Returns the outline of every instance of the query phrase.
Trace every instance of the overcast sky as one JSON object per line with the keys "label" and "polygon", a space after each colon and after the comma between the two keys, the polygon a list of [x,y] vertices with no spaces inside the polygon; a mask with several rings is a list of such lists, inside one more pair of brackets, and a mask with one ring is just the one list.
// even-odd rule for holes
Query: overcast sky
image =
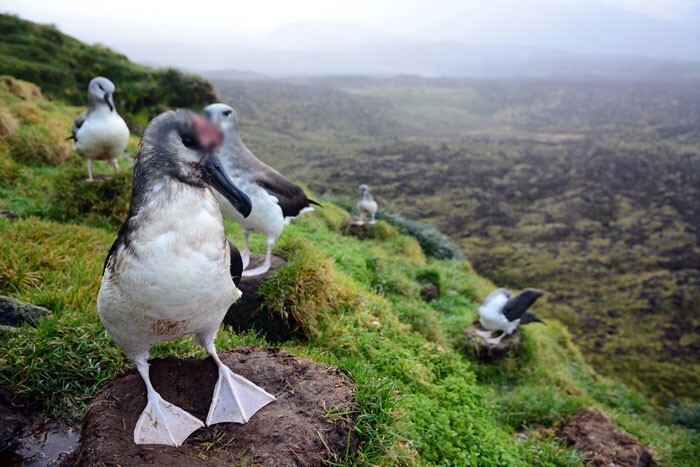
{"label": "overcast sky", "polygon": [[[595,4],[597,0],[361,0],[343,1],[321,0],[274,0],[228,1],[200,0],[188,2],[148,0],[1,0],[0,10],[15,13],[24,18],[43,23],[53,23],[65,32],[92,43],[99,42],[109,45],[122,42],[137,35],[141,39],[165,41],[182,38],[185,33],[190,41],[208,42],[217,40],[238,41],[243,45],[252,44],[285,23],[306,20],[317,20],[350,23],[368,26],[389,33],[416,39],[446,40],[439,21],[429,21],[433,16],[455,9],[463,11],[497,9],[504,11],[525,8],[536,11],[553,3],[586,5]],[[700,17],[700,0],[598,0],[599,3],[656,18],[686,24]]]}

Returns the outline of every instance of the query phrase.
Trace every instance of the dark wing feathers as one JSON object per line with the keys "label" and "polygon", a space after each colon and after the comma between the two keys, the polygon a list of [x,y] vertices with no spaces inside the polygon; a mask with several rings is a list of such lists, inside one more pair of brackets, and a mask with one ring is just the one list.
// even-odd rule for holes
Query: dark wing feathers
{"label": "dark wing feathers", "polygon": [[522,319],[524,315],[532,304],[540,297],[544,294],[541,290],[528,288],[517,295],[510,298],[505,305],[503,309],[503,313],[509,321],[514,321],[518,319]]}
{"label": "dark wing feathers", "polygon": [[70,137],[66,138],[66,140],[74,139],[77,143],[77,133],[78,131],[84,123],[87,117],[87,112],[84,112],[76,117],[72,128],[72,133]]}
{"label": "dark wing feathers", "polygon": [[312,204],[320,205],[315,202],[310,200],[301,188],[275,170],[265,166],[265,170],[261,171],[255,179],[255,183],[262,187],[270,194],[278,199],[280,206],[285,217],[296,217],[303,209],[308,207]]}
{"label": "dark wing feathers", "polygon": [[536,322],[539,323],[543,323],[545,322],[533,313],[528,311],[526,311],[522,316],[519,325],[523,325]]}
{"label": "dark wing feathers", "polygon": [[230,273],[234,283],[237,288],[240,283],[242,277],[243,267],[243,263],[240,252],[235,245],[231,242],[227,240],[230,250]]}

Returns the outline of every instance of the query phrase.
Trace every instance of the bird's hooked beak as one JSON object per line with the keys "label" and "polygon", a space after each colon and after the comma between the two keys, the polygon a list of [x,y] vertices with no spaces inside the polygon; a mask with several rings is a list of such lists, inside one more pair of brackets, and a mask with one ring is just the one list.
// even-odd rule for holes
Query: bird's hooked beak
{"label": "bird's hooked beak", "polygon": [[248,195],[238,188],[226,173],[216,152],[222,141],[221,133],[216,129],[212,123],[199,116],[195,118],[195,126],[200,139],[200,143],[209,153],[205,162],[202,167],[203,178],[208,184],[214,188],[230,202],[245,218],[249,216],[252,210],[252,203]]}
{"label": "bird's hooked beak", "polygon": [[110,112],[114,111],[114,106],[113,99],[111,93],[107,92],[106,91],[103,97],[104,101],[106,102],[110,109]]}

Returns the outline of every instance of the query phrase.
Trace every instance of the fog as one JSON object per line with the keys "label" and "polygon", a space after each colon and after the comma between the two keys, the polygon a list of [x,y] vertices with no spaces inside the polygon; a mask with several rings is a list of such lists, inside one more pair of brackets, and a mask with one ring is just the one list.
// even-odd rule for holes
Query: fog
{"label": "fog", "polygon": [[29,20],[55,24],[62,30],[82,40],[103,43],[142,63],[161,66],[170,65],[192,70],[235,70],[274,74],[367,73],[411,73],[423,75],[464,75],[529,73],[541,66],[553,66],[552,61],[580,62],[620,60],[625,57],[700,61],[700,0],[362,0],[342,2],[319,0],[232,2],[201,0],[197,2],[134,1],[100,2],[81,0],[63,1],[5,0],[0,8]]}

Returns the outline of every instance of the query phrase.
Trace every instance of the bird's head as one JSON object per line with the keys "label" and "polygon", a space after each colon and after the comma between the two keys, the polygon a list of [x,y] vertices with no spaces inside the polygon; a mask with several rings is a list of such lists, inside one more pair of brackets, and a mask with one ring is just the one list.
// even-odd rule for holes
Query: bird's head
{"label": "bird's head", "polygon": [[146,128],[141,143],[141,149],[136,164],[148,167],[148,171],[158,171],[189,185],[203,187],[213,187],[220,193],[246,218],[252,210],[250,198],[233,183],[224,170],[216,152],[222,143],[222,134],[212,123],[202,116],[191,111],[178,109],[165,112],[153,119]]}
{"label": "bird's head", "polygon": [[96,77],[91,80],[88,86],[88,97],[91,102],[100,103],[104,103],[109,107],[110,111],[114,111],[115,107],[113,99],[113,94],[116,88],[112,81],[104,77]]}
{"label": "bird's head", "polygon": [[364,184],[361,184],[359,187],[359,191],[361,195],[364,195],[369,193],[369,189],[368,185]]}
{"label": "bird's head", "polygon": [[203,113],[211,122],[215,124],[220,131],[226,135],[231,131],[238,132],[238,127],[237,114],[233,108],[223,103],[216,103],[205,107]]}

